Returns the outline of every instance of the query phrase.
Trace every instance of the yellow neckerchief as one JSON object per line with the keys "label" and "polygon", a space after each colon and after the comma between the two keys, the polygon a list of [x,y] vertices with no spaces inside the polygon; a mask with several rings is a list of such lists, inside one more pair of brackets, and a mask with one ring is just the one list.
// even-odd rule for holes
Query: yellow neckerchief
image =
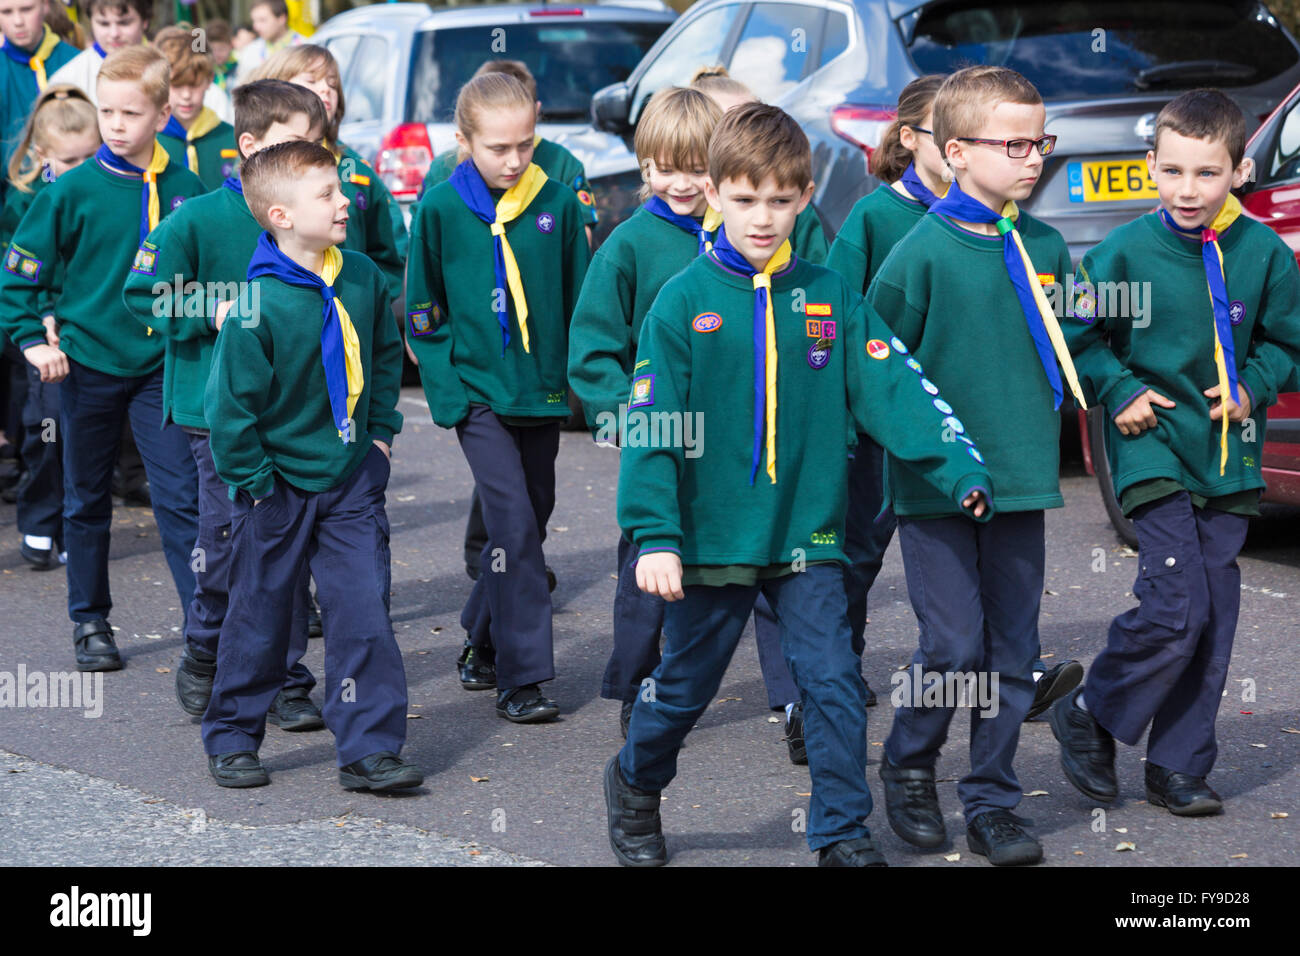
{"label": "yellow neckerchief", "polygon": [[765,346],[766,428],[767,473],[772,484],[776,483],[776,470],[777,354],[771,286],[771,276],[789,263],[792,255],[792,248],[788,238],[782,244],[763,269],[751,278],[755,292],[761,288],[766,290]]}
{"label": "yellow neckerchief", "polygon": [[[1043,291],[1041,282],[1036,279],[1037,273],[1025,248],[1018,229],[1012,229],[1011,233],[1025,268],[1029,286],[1057,358],[1073,395],[1080,408],[1086,410],[1088,406],[1084,398],[1073,361],[1056,316]],[[1014,222],[1018,217],[1019,211],[1014,201],[1008,200],[1001,210],[1002,216]]]}
{"label": "yellow neckerchief", "polygon": [[530,341],[526,323],[528,311],[521,275],[514,255],[505,233],[505,225],[522,214],[548,181],[546,173],[536,164],[530,163],[516,184],[509,188],[496,203],[496,221],[490,225],[491,235],[500,237],[505,265],[507,280],[514,304],[522,342],[525,352],[530,352]]}
{"label": "yellow neckerchief", "polygon": [[[1211,319],[1214,332],[1214,358],[1220,394],[1220,400],[1222,409],[1220,439],[1220,477],[1225,474],[1228,451],[1229,420],[1227,412],[1227,401],[1231,391],[1222,343],[1220,339],[1218,326],[1213,313],[1213,293],[1211,289]],[[1223,285],[1226,290],[1226,276],[1222,251],[1217,238],[1242,214],[1242,207],[1237,197],[1229,193],[1222,207],[1207,228],[1214,231],[1216,237],[1210,241],[1216,252]],[[1236,401],[1238,396],[1233,395],[1231,400]]]}
{"label": "yellow neckerchief", "polygon": [[45,62],[61,40],[52,30],[49,25],[45,23],[42,41],[28,62],[29,67],[34,72],[39,90],[44,91],[48,82],[45,66]]}
{"label": "yellow neckerchief", "polygon": [[211,132],[219,126],[221,121],[218,115],[205,105],[192,123],[186,134],[186,149],[188,168],[197,175],[199,174],[199,164],[197,150],[193,144],[199,139]]}
{"label": "yellow neckerchief", "polygon": [[[701,228],[706,232],[712,235],[716,235],[718,227],[722,224],[723,218],[721,213],[708,206],[703,217]],[[710,251],[713,245],[712,241],[705,240],[705,252]]]}
{"label": "yellow neckerchief", "polygon": [[148,214],[150,231],[157,227],[160,217],[160,205],[157,180],[158,175],[168,166],[169,156],[155,137],[153,153],[150,161],[144,170],[143,177],[145,186],[148,190]]}
{"label": "yellow neckerchief", "polygon": [[[333,299],[338,315],[345,355],[348,388],[347,407],[347,415],[350,422],[353,418],[353,413],[364,386],[364,374],[359,339],[349,315],[340,298],[336,294]],[[343,261],[341,253],[335,245],[325,250],[321,278],[326,285],[332,287],[341,270]]]}

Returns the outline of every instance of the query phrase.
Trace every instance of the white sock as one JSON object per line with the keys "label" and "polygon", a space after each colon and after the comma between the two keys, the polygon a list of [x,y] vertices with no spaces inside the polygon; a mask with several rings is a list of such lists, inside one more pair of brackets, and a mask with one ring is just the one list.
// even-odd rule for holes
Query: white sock
{"label": "white sock", "polygon": [[1035,683],[1036,683],[1044,676],[1045,672],[1039,671],[1033,671],[1032,676]]}
{"label": "white sock", "polygon": [[1083,694],[1081,692],[1074,697],[1074,706],[1088,713],[1088,709],[1084,700]]}
{"label": "white sock", "polygon": [[794,702],[785,704],[785,710],[786,720],[788,721],[792,712],[793,707],[795,706]]}
{"label": "white sock", "polygon": [[52,547],[52,538],[32,535],[25,535],[24,538],[26,544],[31,548],[39,550],[50,550]]}

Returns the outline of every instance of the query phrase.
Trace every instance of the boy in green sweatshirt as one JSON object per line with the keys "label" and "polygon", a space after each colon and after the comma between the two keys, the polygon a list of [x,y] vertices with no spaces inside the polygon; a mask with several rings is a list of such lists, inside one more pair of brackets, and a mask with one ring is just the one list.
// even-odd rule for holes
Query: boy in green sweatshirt
{"label": "boy in green sweatshirt", "polygon": [[217,189],[234,171],[240,157],[234,127],[222,121],[212,109],[204,105],[204,97],[212,83],[215,70],[213,58],[208,53],[195,50],[189,31],[169,27],[170,33],[155,40],[155,44],[168,59],[172,70],[170,97],[172,116],[159,139],[173,161],[198,175],[208,190]]}
{"label": "boy in green sweatshirt", "polygon": [[811,198],[811,150],[797,122],[776,107],[751,103],[728,112],[710,140],[708,197],[725,222],[711,250],[665,284],[645,319],[632,378],[620,470],[619,523],[638,549],[637,585],[665,599],[665,654],[633,708],[626,745],[606,765],[604,782],[611,847],[625,866],[656,866],[667,862],[659,815],[660,791],[674,778],[680,744],[715,694],[756,599],[763,593],[776,613],[785,660],[802,697],[812,792],[807,841],[822,865],[884,865],[865,824],[872,805],[866,782],[866,713],[859,658],[852,652],[842,571],[848,442],[855,426],[907,461],[959,510],[987,520],[992,511],[989,476],[974,448],[940,439],[946,417],[906,365],[906,352],[877,314],[836,273],[792,257],[788,240],[797,214]]}
{"label": "boy in green sweatshirt", "polygon": [[1300,279],[1292,252],[1273,230],[1242,215],[1239,201],[1229,192],[1247,179],[1245,120],[1236,104],[1218,90],[1195,90],[1177,97],[1159,113],[1147,166],[1159,192],[1160,209],[1118,228],[1086,255],[1075,278],[1074,316],[1064,328],[1087,392],[1106,406],[1110,465],[1122,509],[1133,519],[1139,541],[1140,570],[1133,591],[1141,604],[1113,618],[1105,649],[1094,660],[1083,688],[1053,706],[1051,721],[1067,779],[1090,798],[1107,803],[1117,798],[1113,739],[1134,746],[1150,724],[1145,769],[1146,799],[1178,816],[1219,813],[1223,800],[1205,781],[1216,759],[1215,719],[1226,680],[1239,610],[1241,575],[1236,561],[1264,486],[1260,458],[1265,439],[1266,413],[1300,360]]}
{"label": "boy in green sweatshirt", "polygon": [[[0,29],[5,42],[0,50],[0,169],[7,168],[9,159],[18,141],[23,124],[37,96],[45,89],[50,77],[62,66],[74,59],[79,51],[73,46],[61,40],[45,22],[46,0],[6,0],[0,8]],[[7,191],[7,181],[0,180],[0,192]]]}
{"label": "boy in green sweatshirt", "polygon": [[891,696],[898,711],[880,763],[889,821],[898,836],[918,847],[937,848],[947,839],[934,784],[934,768],[957,706],[979,707],[971,716],[970,773],[959,782],[970,849],[996,865],[1037,863],[1042,847],[1012,812],[1023,793],[1013,767],[1020,727],[1034,699],[1032,664],[1038,648],[1038,614],[1044,574],[1044,509],[1063,506],[1058,479],[1059,406],[1067,387],[1079,395],[1069,356],[1042,286],[1057,283],[1071,265],[1061,234],[1017,209],[1015,202],[1029,196],[1056,137],[1044,136],[1045,108],[1034,86],[1010,69],[980,66],[947,77],[933,103],[933,137],[957,179],[921,220],[892,248],[866,296],[912,353],[913,369],[928,392],[944,391],[948,442],[977,442],[990,466],[1000,514],[984,526],[971,526],[912,466],[891,454],[887,480],[899,531],[910,599],[921,631],[912,669]]}
{"label": "boy in green sweatshirt", "polygon": [[385,498],[391,441],[403,422],[396,407],[400,386],[402,344],[393,323],[383,273],[364,256],[336,248],[346,234],[348,204],[330,151],[313,142],[286,141],[254,153],[242,165],[241,178],[248,207],[265,231],[248,264],[249,296],[230,306],[219,334],[203,401],[214,463],[233,500],[229,602],[218,645],[216,679],[201,730],[212,776],[221,787],[251,787],[270,782],[257,756],[268,709],[286,681],[286,656],[307,567],[317,583],[326,640],[325,720],[335,737],[340,784],[349,789],[390,790],[419,786],[424,775],[398,755],[405,739],[407,689],[389,614],[390,564]]}
{"label": "boy in green sweatshirt", "polygon": [[[111,671],[122,666],[107,618],[111,608],[108,563],[112,511],[111,482],[125,415],[129,417],[145,465],[164,552],[185,613],[192,601],[195,578],[189,562],[197,534],[197,477],[183,432],[165,419],[162,405],[164,338],[136,321],[122,301],[122,286],[142,239],[166,213],[205,190],[196,176],[170,162],[155,138],[168,116],[168,65],[153,48],[131,47],[110,55],[98,75],[99,124],[104,143],[93,157],[38,193],[12,239],[0,275],[0,323],[47,382],[61,381],[65,548],[68,553],[68,600],[78,669]],[[63,282],[57,306],[58,347],[48,344],[42,318],[60,264]]]}
{"label": "boy in green sweatshirt", "polygon": [[[163,385],[164,415],[185,431],[199,477],[199,526],[197,546],[203,562],[195,564],[196,587],[187,622],[184,645],[176,674],[176,693],[184,711],[200,717],[207,707],[216,670],[218,638],[228,607],[232,508],[227,489],[215,471],[203,403],[216,336],[234,300],[251,292],[246,280],[248,265],[263,231],[247,206],[238,174],[226,178],[222,187],[185,204],[153,230],[140,247],[141,266],[130,271],[124,289],[124,301],[138,319],[166,339]],[[233,94],[238,141],[245,154],[285,141],[318,141],[327,119],[319,98],[308,89],[282,81],[266,80],[243,84]],[[325,725],[309,694],[316,681],[301,660],[307,641],[306,621],[295,618],[285,682],[272,704],[267,719],[286,730],[315,730]]]}

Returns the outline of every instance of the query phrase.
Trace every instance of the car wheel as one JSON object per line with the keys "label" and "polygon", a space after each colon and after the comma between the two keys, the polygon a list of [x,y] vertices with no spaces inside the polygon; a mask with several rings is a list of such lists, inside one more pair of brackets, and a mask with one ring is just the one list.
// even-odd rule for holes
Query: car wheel
{"label": "car wheel", "polygon": [[1100,405],[1095,405],[1087,411],[1089,448],[1103,503],[1112,525],[1123,542],[1135,550],[1139,544],[1133,522],[1124,515],[1115,493],[1106,444],[1107,429],[1104,417],[1105,409]]}

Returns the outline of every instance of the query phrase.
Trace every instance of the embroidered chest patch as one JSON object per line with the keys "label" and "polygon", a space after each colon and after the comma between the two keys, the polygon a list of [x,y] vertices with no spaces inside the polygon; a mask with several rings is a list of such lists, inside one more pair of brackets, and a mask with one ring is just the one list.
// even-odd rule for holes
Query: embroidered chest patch
{"label": "embroidered chest patch", "polygon": [[631,391],[629,404],[629,408],[654,405],[654,373],[648,373],[634,378]]}
{"label": "embroidered chest patch", "polygon": [[540,214],[536,217],[536,228],[541,232],[545,234],[550,234],[553,230],[555,226],[555,221],[552,214],[544,212]]}
{"label": "embroidered chest patch", "polygon": [[692,327],[696,332],[703,333],[710,333],[715,331],[722,326],[722,320],[719,314],[712,312],[707,312],[697,315],[692,322]]}

